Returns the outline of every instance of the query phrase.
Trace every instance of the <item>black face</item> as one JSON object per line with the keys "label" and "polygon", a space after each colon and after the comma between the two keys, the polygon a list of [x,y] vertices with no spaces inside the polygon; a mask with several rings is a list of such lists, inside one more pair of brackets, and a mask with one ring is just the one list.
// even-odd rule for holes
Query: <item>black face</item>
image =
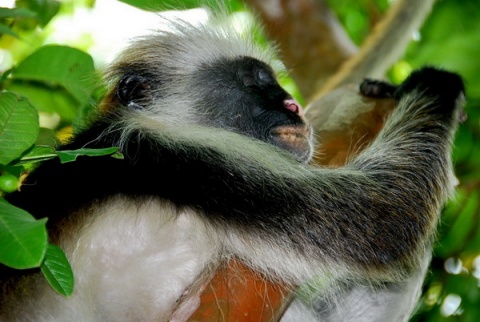
{"label": "black face", "polygon": [[311,130],[304,120],[301,107],[289,94],[282,89],[276,80],[272,69],[264,63],[249,57],[243,57],[238,59],[227,61],[222,61],[217,64],[207,66],[199,72],[197,81],[204,94],[199,102],[200,114],[206,124],[212,126],[225,128],[266,142],[282,148],[290,152],[298,159],[305,162],[309,160],[311,155]]}
{"label": "black face", "polygon": [[[266,64],[249,56],[230,60],[223,59],[217,63],[205,65],[196,72],[187,87],[189,91],[198,97],[195,103],[195,109],[198,113],[194,118],[204,125],[223,128],[275,145],[288,151],[301,161],[306,162],[310,160],[312,149],[312,138],[310,126],[306,125],[301,107],[291,96],[280,87],[271,68]],[[145,71],[145,67],[140,64],[129,66],[125,69],[123,78],[119,82],[116,89],[116,97],[122,105],[134,108],[143,108],[149,105],[153,99],[160,99],[163,81],[161,75],[152,75]]]}

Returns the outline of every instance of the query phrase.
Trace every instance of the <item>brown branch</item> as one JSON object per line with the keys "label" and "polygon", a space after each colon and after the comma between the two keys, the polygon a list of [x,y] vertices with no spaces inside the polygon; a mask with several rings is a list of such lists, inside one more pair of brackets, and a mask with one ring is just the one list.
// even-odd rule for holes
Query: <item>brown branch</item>
{"label": "brown branch", "polygon": [[435,0],[397,0],[387,13],[386,17],[376,26],[370,35],[362,45],[359,52],[346,61],[341,67],[313,97],[312,101],[343,85],[348,84],[359,83],[364,77],[383,78],[388,68],[403,55],[408,43],[412,38],[414,31],[418,30],[430,12]]}
{"label": "brown branch", "polygon": [[351,157],[358,153],[370,143],[381,129],[386,116],[391,112],[395,104],[394,99],[375,99],[362,96],[358,94],[358,90],[356,86],[344,86],[327,94],[310,105],[305,114],[310,123],[313,127],[319,143],[314,158],[314,162],[319,165],[336,166],[342,165]]}

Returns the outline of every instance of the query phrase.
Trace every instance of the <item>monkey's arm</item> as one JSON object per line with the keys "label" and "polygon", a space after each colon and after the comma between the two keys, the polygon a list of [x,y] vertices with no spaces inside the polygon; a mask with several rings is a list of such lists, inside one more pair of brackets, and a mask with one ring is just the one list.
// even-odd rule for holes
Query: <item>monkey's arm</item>
{"label": "monkey's arm", "polygon": [[[214,129],[202,131],[192,128],[189,133],[179,133],[178,129],[158,129],[142,123],[143,133],[130,135],[128,144],[124,146],[125,160],[109,158],[83,158],[76,162],[60,165],[49,161],[30,177],[20,196],[12,196],[13,202],[24,206],[37,216],[49,216],[49,225],[54,228],[70,211],[118,193],[133,197],[158,196],[169,199],[178,205],[196,209],[214,224],[229,227],[228,244],[237,254],[261,269],[272,269],[282,277],[297,282],[325,270],[330,272],[346,265],[354,272],[381,280],[395,279],[416,265],[417,256],[433,232],[439,210],[446,198],[451,185],[450,143],[456,122],[456,99],[464,90],[459,76],[429,69],[414,73],[394,94],[400,99],[398,106],[373,144],[343,169],[317,169],[305,167],[267,144],[255,143],[238,135]],[[114,131],[105,136],[105,126],[99,125],[80,135],[70,148],[80,147],[90,142],[89,146],[103,146],[117,142]],[[48,196],[54,196],[58,203],[48,203]],[[277,263],[283,253],[286,261]],[[268,257],[274,247],[275,256]]]}
{"label": "monkey's arm", "polygon": [[[437,216],[453,185],[450,155],[450,145],[457,119],[457,100],[464,90],[459,76],[430,69],[425,69],[413,74],[394,94],[399,100],[399,105],[388,120],[383,130],[371,146],[342,169],[306,169],[271,158],[259,161],[260,165],[242,164],[242,160],[236,160],[237,167],[230,173],[219,173],[223,170],[198,168],[199,172],[209,174],[199,182],[213,180],[219,186],[206,184],[197,191],[187,189],[182,196],[204,209],[206,214],[216,214],[214,219],[224,223],[232,222],[243,231],[248,231],[251,236],[259,235],[284,247],[293,249],[310,259],[330,259],[329,263],[339,261],[350,264],[352,268],[360,268],[363,274],[367,271],[380,278],[393,277],[392,273],[406,273],[411,268],[417,266],[422,259],[422,251],[429,243],[437,221]],[[189,176],[196,175],[190,171]]]}

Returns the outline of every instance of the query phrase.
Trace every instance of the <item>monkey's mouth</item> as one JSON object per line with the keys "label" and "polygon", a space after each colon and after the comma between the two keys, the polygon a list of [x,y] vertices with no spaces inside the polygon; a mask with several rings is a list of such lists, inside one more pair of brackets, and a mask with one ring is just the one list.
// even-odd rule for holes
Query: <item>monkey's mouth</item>
{"label": "monkey's mouth", "polygon": [[305,125],[284,125],[275,127],[270,132],[270,136],[272,140],[272,144],[284,149],[293,154],[298,159],[303,162],[307,162],[311,159],[313,151],[313,143],[311,126]]}

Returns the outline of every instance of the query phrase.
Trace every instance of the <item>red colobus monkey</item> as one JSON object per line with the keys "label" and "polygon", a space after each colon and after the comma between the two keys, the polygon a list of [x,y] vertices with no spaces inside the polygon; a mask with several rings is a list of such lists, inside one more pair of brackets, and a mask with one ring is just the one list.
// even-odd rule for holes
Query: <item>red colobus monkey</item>
{"label": "red colobus monkey", "polygon": [[228,30],[178,22],[174,29],[140,39],[123,52],[108,73],[109,95],[88,126],[79,132],[63,149],[119,147],[125,159],[80,157],[77,162],[61,164],[56,160],[46,161],[30,175],[21,192],[10,195],[9,200],[38,217],[47,217],[50,241],[62,247],[71,262],[76,277],[76,288],[72,297],[64,298],[54,293],[35,270],[20,275],[1,269],[0,321],[169,321],[176,302],[197,278],[227,258],[235,257],[268,278],[294,284],[325,280],[311,302],[295,301],[282,319],[334,321],[397,321],[407,319],[414,306],[429,259],[429,251],[440,211],[454,187],[450,151],[464,90],[461,78],[455,74],[431,68],[415,71],[400,87],[388,86],[381,82],[365,81],[360,88],[365,95],[392,96],[398,100],[398,105],[373,143],[341,169],[319,168],[308,165],[313,149],[312,129],[305,121],[300,107],[279,85],[271,68],[272,56]]}

